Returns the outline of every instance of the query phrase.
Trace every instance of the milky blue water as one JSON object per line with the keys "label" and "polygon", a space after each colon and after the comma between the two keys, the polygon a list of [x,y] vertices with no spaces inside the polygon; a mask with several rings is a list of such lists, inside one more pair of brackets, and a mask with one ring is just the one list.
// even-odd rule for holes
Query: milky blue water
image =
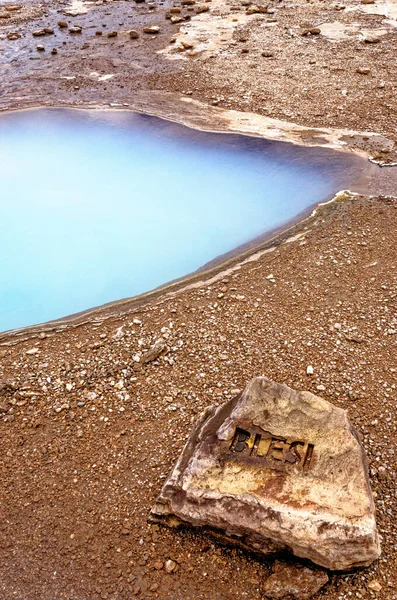
{"label": "milky blue water", "polygon": [[0,330],[22,327],[58,318],[111,301],[138,294],[194,271],[208,261],[287,221],[308,207],[330,195],[350,176],[351,166],[345,155],[296,148],[241,136],[199,133],[161,120],[124,111],[78,111],[39,109],[0,116]]}

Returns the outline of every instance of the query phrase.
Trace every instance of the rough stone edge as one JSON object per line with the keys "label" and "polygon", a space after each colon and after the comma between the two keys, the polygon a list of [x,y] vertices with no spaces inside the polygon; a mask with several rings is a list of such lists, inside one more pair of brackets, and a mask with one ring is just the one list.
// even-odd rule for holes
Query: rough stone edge
{"label": "rough stone edge", "polygon": [[[172,501],[179,487],[179,493],[183,494],[180,484],[180,479],[191,457],[197,442],[205,436],[208,429],[216,430],[223,421],[224,413],[230,414],[242,397],[255,381],[269,379],[265,377],[254,377],[238,395],[218,406],[214,405],[207,407],[196,422],[180,455],[165,482],[151,510],[149,521],[155,523],[160,523],[172,527],[177,527],[182,525],[193,526],[223,541],[250,551],[264,555],[285,550],[298,557],[287,544],[282,545],[262,537],[257,542],[252,533],[248,532],[244,535],[237,535],[232,531],[232,527],[225,523],[225,530],[183,518],[173,513],[172,506]],[[369,475],[367,458],[357,431],[352,425],[348,416],[348,411],[334,405],[323,399],[336,410],[342,413],[350,432],[357,441],[360,450],[368,496],[375,527],[375,542],[378,550],[377,555],[367,561],[359,562],[347,567],[343,567],[332,569],[340,571],[348,571],[356,568],[368,566],[378,559],[381,552],[375,517],[375,509]],[[276,387],[291,390],[288,385],[276,383]],[[303,393],[316,396],[312,393],[299,390],[298,395]],[[314,564],[326,568],[330,568],[319,562]],[[299,558],[310,560],[304,555]]]}

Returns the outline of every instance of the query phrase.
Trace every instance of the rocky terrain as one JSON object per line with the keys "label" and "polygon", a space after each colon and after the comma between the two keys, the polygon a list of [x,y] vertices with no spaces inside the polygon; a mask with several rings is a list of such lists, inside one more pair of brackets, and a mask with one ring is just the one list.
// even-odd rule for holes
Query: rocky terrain
{"label": "rocky terrain", "polygon": [[[225,600],[232,598],[262,600],[274,560],[226,546],[188,528],[176,531],[148,523],[151,508],[198,415],[206,407],[234,396],[254,376],[264,374],[299,390],[310,390],[349,412],[350,420],[360,433],[367,453],[383,556],[368,568],[345,574],[329,574],[330,582],[315,596],[319,599],[379,598],[393,600],[397,599],[397,533],[394,515],[397,508],[395,439],[397,322],[395,308],[397,293],[395,229],[397,224],[396,199],[352,197],[323,207],[300,231],[213,275],[157,298],[143,307],[124,307],[124,314],[99,314],[96,320],[17,338],[3,336],[1,344],[1,414],[0,427],[2,458],[0,464],[1,526],[0,547],[0,596],[1,600],[114,599],[151,598]],[[281,557],[282,563],[291,564],[291,558]]]}
{"label": "rocky terrain", "polygon": [[0,11],[0,108],[5,109],[38,105],[104,105],[137,107],[144,111],[160,114],[173,113],[180,121],[191,102],[196,107],[218,107],[206,118],[208,128],[230,108],[303,127],[302,137],[305,143],[320,143],[327,129],[341,129],[340,142],[367,154],[379,162],[390,164],[396,162],[397,5],[394,0],[349,0],[345,3],[298,0],[294,2],[283,0],[256,4],[250,0],[167,0],[161,1],[99,0],[95,2],[45,0],[41,2],[29,0],[23,4],[4,4]]}
{"label": "rocky terrain", "polygon": [[[350,420],[359,432],[368,456],[382,550],[380,559],[367,568],[339,575],[317,571],[309,576],[311,592],[330,580],[314,597],[326,600],[397,599],[396,457],[395,453],[397,298],[395,230],[397,226],[396,167],[380,169],[368,185],[374,197],[349,197],[324,207],[299,227],[245,257],[165,291],[60,325],[0,337],[0,600],[124,600],[159,598],[178,600],[258,600],[271,593],[286,597],[285,583],[296,582],[298,597],[305,598],[306,570],[288,555],[266,558],[224,544],[188,527],[176,531],[148,522],[151,508],[201,410],[233,397],[252,377],[263,374],[298,390],[310,390],[349,412]],[[312,145],[344,146],[387,166],[396,163],[397,10],[395,1],[350,0],[339,2],[270,0],[256,5],[249,0],[97,1],[26,0],[23,4],[0,4],[0,107],[1,111],[36,106],[56,106],[133,108],[208,129],[242,131]]]}

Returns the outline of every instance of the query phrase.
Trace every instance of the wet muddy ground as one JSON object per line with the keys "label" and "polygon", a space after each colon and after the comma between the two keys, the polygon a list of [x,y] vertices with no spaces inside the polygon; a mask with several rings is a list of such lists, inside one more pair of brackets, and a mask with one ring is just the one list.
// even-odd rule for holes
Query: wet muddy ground
{"label": "wet muddy ground", "polygon": [[[374,10],[385,14],[369,14],[371,5],[364,5],[354,0],[341,4],[336,3],[271,1],[258,7],[247,0],[215,0],[200,3],[192,0],[158,2],[104,1],[92,2],[27,2],[17,10],[0,9],[0,108],[48,104],[83,105],[87,104],[146,105],[156,112],[175,111],[182,120],[187,99],[224,109],[235,109],[302,125],[309,130],[305,136],[315,143],[322,134],[309,128],[336,128],[353,130],[342,139],[348,146],[363,150],[378,161],[392,163],[396,158],[396,135],[397,21],[385,15],[393,12],[394,3],[376,3]],[[153,26],[160,28],[158,33],[144,33],[144,29]],[[43,36],[35,37],[32,33],[44,30]],[[375,132],[377,136],[368,136],[364,132]]]}

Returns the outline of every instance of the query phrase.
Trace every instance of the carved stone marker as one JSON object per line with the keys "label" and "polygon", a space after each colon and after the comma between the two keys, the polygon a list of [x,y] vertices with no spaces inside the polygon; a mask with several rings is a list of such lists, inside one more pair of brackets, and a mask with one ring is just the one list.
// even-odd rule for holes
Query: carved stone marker
{"label": "carved stone marker", "polygon": [[329,569],[342,570],[370,564],[380,553],[373,503],[364,451],[345,411],[308,392],[298,392],[264,378],[255,378],[240,395],[220,406],[207,409],[196,424],[152,511],[154,518],[172,525],[182,522],[210,528],[238,543],[264,553],[285,549]]}

